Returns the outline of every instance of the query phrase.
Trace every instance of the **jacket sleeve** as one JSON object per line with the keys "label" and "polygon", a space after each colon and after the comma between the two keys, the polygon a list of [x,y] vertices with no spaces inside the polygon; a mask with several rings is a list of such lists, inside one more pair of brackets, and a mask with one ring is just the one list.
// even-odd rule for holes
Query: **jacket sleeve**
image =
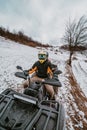
{"label": "jacket sleeve", "polygon": [[50,75],[51,79],[53,75],[52,69],[51,62],[48,62],[47,74]]}
{"label": "jacket sleeve", "polygon": [[36,62],[29,71],[29,74],[32,74],[37,71],[37,67]]}

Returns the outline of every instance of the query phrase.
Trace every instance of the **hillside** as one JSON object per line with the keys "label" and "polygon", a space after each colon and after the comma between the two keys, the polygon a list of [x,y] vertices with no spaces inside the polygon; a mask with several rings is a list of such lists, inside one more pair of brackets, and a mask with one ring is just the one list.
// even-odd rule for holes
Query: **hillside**
{"label": "hillside", "polygon": [[22,31],[16,32],[10,32],[9,30],[2,27],[0,27],[0,36],[4,37],[5,38],[13,41],[18,42],[21,44],[22,44],[33,47],[38,47],[36,46],[41,47],[50,47],[50,45],[41,43],[32,39],[31,37],[25,35]]}
{"label": "hillside", "polygon": [[[62,102],[64,105],[64,106],[66,113],[66,130],[87,130],[87,86],[87,51],[81,52],[83,53],[76,52],[73,54],[72,61],[72,66],[70,67],[67,63],[67,61],[69,57],[69,52],[63,50],[58,47],[49,47],[44,49],[49,52],[49,54],[50,60],[57,65],[60,70],[62,70],[62,73],[59,77],[60,82],[61,80],[62,86],[63,87],[59,88],[58,97],[58,101]],[[18,78],[14,76],[14,73],[17,71],[16,68],[17,65],[21,65],[24,69],[27,69],[31,67],[33,63],[37,60],[37,54],[39,49],[36,47],[33,48],[33,47],[22,45],[18,43],[7,40],[4,38],[0,37],[0,93],[7,88],[11,88],[21,93],[22,91],[23,93],[23,88],[20,88],[20,85],[23,80]],[[32,53],[33,51],[33,55]]]}

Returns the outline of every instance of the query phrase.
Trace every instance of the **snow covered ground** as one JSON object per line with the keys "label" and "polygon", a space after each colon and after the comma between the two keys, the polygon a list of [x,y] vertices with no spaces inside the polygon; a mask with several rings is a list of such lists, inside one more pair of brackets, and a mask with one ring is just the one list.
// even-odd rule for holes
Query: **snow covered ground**
{"label": "snow covered ground", "polygon": [[73,60],[72,64],[73,72],[75,76],[77,81],[80,85],[80,86],[87,97],[87,52],[85,52],[85,55],[81,55],[81,54],[76,55],[76,58],[78,59],[74,60]]}
{"label": "snow covered ground", "polygon": [[[83,53],[85,54],[76,53],[73,55],[72,64],[72,68],[71,68],[67,65],[67,61],[69,57],[69,52],[65,52],[64,50],[60,50],[57,46],[56,48],[54,47],[55,48],[51,48],[45,49],[49,52],[49,56],[52,62],[58,65],[58,68],[63,72],[60,76],[59,74],[59,78],[62,84],[62,86],[59,90],[58,96],[58,100],[63,103],[65,108],[66,114],[66,130],[87,130],[87,88],[87,52]],[[14,75],[17,70],[16,67],[17,65],[21,65],[24,69],[29,69],[37,59],[37,57],[38,51],[42,48],[34,48],[19,44],[20,43],[16,43],[9,40],[5,40],[4,38],[0,37],[0,93],[7,88],[11,88],[18,91],[20,88],[20,84],[21,84],[23,80],[16,77]],[[22,90],[19,91],[22,92]]]}

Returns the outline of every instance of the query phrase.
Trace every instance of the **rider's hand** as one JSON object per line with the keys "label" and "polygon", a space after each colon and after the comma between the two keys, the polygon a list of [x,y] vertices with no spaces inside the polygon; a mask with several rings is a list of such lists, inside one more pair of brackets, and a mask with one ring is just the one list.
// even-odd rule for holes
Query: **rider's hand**
{"label": "rider's hand", "polygon": [[33,75],[31,74],[29,74],[29,76],[31,79]]}

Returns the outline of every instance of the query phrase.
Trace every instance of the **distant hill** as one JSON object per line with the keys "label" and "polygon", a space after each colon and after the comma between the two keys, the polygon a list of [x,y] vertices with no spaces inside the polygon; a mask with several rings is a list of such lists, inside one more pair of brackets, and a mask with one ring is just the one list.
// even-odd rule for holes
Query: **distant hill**
{"label": "distant hill", "polygon": [[5,37],[7,39],[9,39],[13,41],[18,42],[21,44],[22,44],[34,47],[52,47],[48,44],[43,44],[37,41],[35,41],[30,37],[26,36],[22,31],[20,31],[17,33],[13,33],[9,31],[9,30],[2,27],[0,27],[0,36]]}

